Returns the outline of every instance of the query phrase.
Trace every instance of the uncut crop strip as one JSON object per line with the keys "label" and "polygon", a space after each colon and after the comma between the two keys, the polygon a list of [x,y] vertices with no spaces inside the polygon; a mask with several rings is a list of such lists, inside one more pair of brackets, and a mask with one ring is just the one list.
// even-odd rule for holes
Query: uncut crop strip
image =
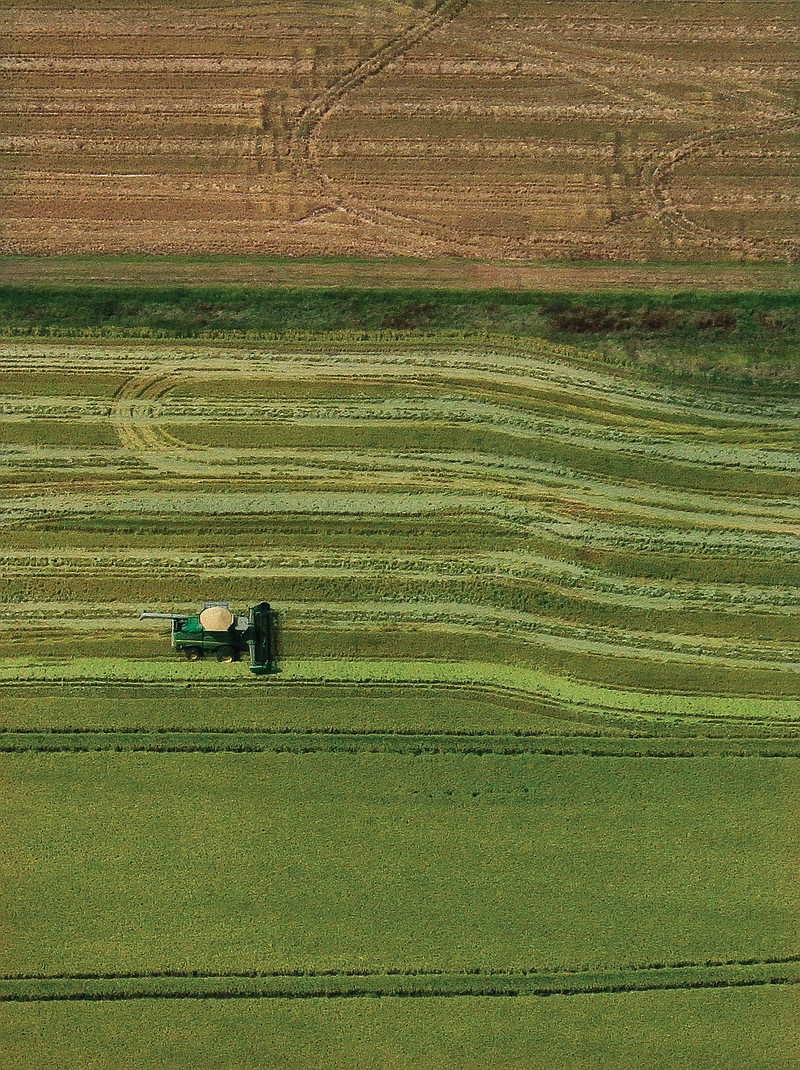
{"label": "uncut crop strip", "polygon": [[[640,691],[580,686],[543,672],[497,671],[484,662],[465,667],[427,662],[418,670],[411,663],[366,661],[335,663],[330,660],[284,661],[279,679],[270,681],[268,696],[248,677],[226,678],[206,672],[193,673],[179,663],[114,661],[82,657],[78,663],[59,661],[32,665],[29,658],[0,661],[0,687],[8,713],[3,728],[10,733],[48,733],[99,732],[174,733],[192,739],[196,733],[229,736],[300,732],[347,738],[417,739],[434,737],[449,740],[496,739],[510,734],[524,745],[534,737],[586,737],[590,746],[609,739],[636,738],[638,746],[687,745],[687,756],[703,753],[703,742],[733,747],[795,745],[798,708],[793,701],[647,694]],[[213,726],[208,724],[207,710],[214,706]],[[10,674],[18,668],[20,683]]]}
{"label": "uncut crop strip", "polygon": [[770,985],[793,985],[800,982],[797,959],[775,959],[761,961],[664,964],[603,971],[508,971],[476,969],[459,973],[421,969],[372,972],[356,968],[342,971],[209,974],[201,971],[142,974],[8,976],[0,978],[0,1002],[31,1002],[67,1000],[113,1001],[130,999],[211,998],[428,997],[482,996],[554,996]]}
{"label": "uncut crop strip", "polygon": [[[532,703],[576,721],[630,731],[670,730],[679,721],[704,730],[710,725],[735,727],[736,731],[794,729],[800,716],[800,703],[794,698],[682,693],[597,685],[527,667],[480,662],[328,657],[284,660],[279,682],[304,693],[309,688],[335,692],[356,688],[364,695],[413,694],[421,690],[468,692],[506,702]],[[223,683],[216,664],[188,664],[172,659],[153,660],[75,655],[68,658],[45,659],[29,656],[0,659],[0,685],[8,695],[20,685],[33,697],[56,684],[77,703],[94,688],[144,686],[170,689],[170,696],[179,696],[188,685],[202,695],[210,688],[225,688],[223,693],[262,709],[263,684],[251,679],[232,678]],[[18,724],[28,710],[23,706],[12,723]],[[141,710],[135,724],[142,724]],[[144,719],[153,724],[152,713]],[[99,728],[109,722],[104,716]]]}
{"label": "uncut crop strip", "polygon": [[[155,603],[189,607],[199,588],[247,600],[255,585],[269,588],[281,606],[289,653],[301,652],[309,636],[371,636],[364,653],[383,635],[411,657],[431,650],[436,635],[469,661],[473,636],[507,641],[524,661],[557,655],[585,672],[590,659],[634,658],[651,667],[673,663],[699,682],[703,667],[738,673],[743,694],[778,686],[774,673],[797,669],[790,572],[799,555],[793,448],[800,420],[795,404],[740,395],[704,395],[640,382],[591,367],[567,349],[543,344],[425,345],[267,347],[256,343],[199,347],[149,343],[83,346],[23,342],[4,346],[0,360],[18,389],[2,398],[8,452],[1,528],[12,541],[30,531],[72,528],[71,542],[44,557],[33,547],[5,558],[5,649],[48,648],[47,628],[85,636],[112,619],[105,641],[135,642],[135,609]],[[142,522],[164,531],[190,517],[207,531],[202,551],[163,550],[141,531]],[[224,519],[238,527],[246,517],[262,524],[256,552],[232,551]],[[108,550],[91,535],[112,520],[140,531]],[[352,519],[350,538],[341,550],[325,549],[324,531],[339,517]],[[457,520],[472,529],[448,552],[435,546],[437,528]],[[373,548],[355,533],[358,525],[390,541],[404,530],[407,550]],[[662,573],[619,571],[618,557],[626,551]],[[507,549],[474,544],[475,535],[495,531],[517,543]],[[693,577],[666,563],[690,548]],[[47,388],[67,374],[72,384],[67,398]],[[317,526],[321,542],[303,548],[296,539]],[[41,431],[36,442],[24,440],[33,419]]]}

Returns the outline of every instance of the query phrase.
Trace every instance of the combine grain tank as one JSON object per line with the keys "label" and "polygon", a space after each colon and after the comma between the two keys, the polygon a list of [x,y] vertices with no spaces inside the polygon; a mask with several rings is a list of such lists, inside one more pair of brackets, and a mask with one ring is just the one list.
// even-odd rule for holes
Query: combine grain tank
{"label": "combine grain tank", "polygon": [[150,612],[143,612],[139,619],[163,619],[171,621],[171,637],[172,647],[183,654],[186,659],[192,661],[214,656],[218,662],[239,661],[245,652],[249,655],[250,671],[259,675],[274,672],[276,667],[274,614],[269,603],[262,602],[250,607],[249,615],[232,613],[228,603],[206,603],[196,615]]}

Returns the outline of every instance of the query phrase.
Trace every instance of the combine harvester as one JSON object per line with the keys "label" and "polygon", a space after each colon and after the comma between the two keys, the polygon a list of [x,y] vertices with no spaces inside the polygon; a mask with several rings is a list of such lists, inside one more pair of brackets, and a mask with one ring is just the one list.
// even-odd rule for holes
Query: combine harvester
{"label": "combine harvester", "polygon": [[276,671],[276,659],[274,614],[269,603],[262,602],[250,608],[249,615],[236,615],[231,611],[228,603],[205,603],[203,609],[196,615],[149,612],[143,612],[139,619],[163,619],[172,621],[171,634],[172,647],[182,653],[186,659],[192,661],[214,655],[219,662],[239,661],[245,651],[249,651],[250,669],[254,674],[263,675]]}

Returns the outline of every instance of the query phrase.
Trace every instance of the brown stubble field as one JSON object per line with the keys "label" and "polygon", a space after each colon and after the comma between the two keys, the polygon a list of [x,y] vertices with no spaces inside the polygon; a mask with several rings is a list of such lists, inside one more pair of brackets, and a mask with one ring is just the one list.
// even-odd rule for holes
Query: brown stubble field
{"label": "brown stubble field", "polygon": [[480,0],[396,3],[156,4],[127,0],[99,7],[95,0],[11,0],[0,14],[7,88],[0,110],[2,252],[32,254],[123,252],[513,258],[573,258],[644,261],[793,260],[798,249],[791,222],[797,199],[793,89],[797,28],[790,0],[679,3],[623,0],[485,3]]}

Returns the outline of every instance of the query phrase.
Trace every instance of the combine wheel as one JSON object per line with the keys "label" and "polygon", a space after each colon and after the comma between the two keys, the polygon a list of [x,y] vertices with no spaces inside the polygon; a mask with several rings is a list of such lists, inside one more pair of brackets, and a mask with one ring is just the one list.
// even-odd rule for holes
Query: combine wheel
{"label": "combine wheel", "polygon": [[235,654],[234,649],[230,646],[222,646],[217,649],[216,656],[218,662],[222,662],[229,663],[235,661]]}
{"label": "combine wheel", "polygon": [[202,658],[202,649],[198,647],[187,647],[182,650],[187,661],[196,661]]}

